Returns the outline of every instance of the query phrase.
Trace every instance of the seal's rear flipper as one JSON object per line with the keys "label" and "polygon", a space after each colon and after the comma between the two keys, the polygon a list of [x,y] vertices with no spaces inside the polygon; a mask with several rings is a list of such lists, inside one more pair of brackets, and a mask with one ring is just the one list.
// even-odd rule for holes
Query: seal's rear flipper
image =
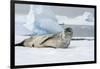
{"label": "seal's rear flipper", "polygon": [[22,43],[15,44],[15,46],[24,46],[24,41],[20,42]]}

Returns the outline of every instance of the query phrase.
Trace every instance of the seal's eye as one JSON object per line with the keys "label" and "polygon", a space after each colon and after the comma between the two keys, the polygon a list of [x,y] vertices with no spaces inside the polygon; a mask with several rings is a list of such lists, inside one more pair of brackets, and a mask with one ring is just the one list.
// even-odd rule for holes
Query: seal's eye
{"label": "seal's eye", "polygon": [[72,28],[69,27],[65,29],[65,32],[72,32]]}

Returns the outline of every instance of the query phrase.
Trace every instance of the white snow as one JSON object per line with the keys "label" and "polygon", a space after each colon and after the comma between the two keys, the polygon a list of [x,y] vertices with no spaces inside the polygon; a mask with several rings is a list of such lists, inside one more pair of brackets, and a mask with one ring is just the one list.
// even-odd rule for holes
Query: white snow
{"label": "white snow", "polygon": [[95,38],[93,37],[72,37],[72,39],[86,39],[87,40],[88,39],[93,40]]}
{"label": "white snow", "polygon": [[53,63],[57,63],[70,62],[74,62],[89,61],[93,61],[94,59],[94,40],[89,41],[87,40],[81,40],[79,41],[71,41],[70,47],[66,49],[62,49],[60,48],[56,49],[52,48],[36,48],[20,47],[15,47],[15,65],[27,65],[34,64],[32,65],[37,64],[42,64]]}

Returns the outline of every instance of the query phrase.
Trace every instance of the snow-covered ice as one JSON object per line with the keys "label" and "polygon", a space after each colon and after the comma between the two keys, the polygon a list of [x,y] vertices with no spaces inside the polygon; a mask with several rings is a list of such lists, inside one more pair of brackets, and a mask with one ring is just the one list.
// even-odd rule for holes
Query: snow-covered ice
{"label": "snow-covered ice", "polygon": [[70,47],[66,49],[56,48],[58,49],[50,48],[36,48],[20,47],[15,47],[15,65],[27,65],[34,64],[32,65],[37,64],[43,64],[52,63],[56,63],[71,62],[75,62],[90,61],[94,61],[94,40],[89,40],[91,41],[85,40],[79,40],[81,41],[77,40],[78,41],[74,40],[72,41],[71,42]]}

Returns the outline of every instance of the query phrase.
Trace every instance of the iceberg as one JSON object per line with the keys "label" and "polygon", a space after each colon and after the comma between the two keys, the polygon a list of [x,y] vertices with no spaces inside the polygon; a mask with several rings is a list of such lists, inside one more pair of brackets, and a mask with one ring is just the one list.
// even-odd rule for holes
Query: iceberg
{"label": "iceberg", "polygon": [[30,35],[31,33],[31,31],[26,28],[25,28],[23,23],[15,23],[15,34],[18,35]]}
{"label": "iceberg", "polygon": [[[49,6],[37,6],[35,10],[36,10],[38,11],[34,11],[35,15],[35,22],[32,24],[34,25],[33,29],[33,33],[38,34],[36,35],[48,34],[52,34],[60,32],[64,31],[63,30],[63,29],[57,22],[56,16],[52,10],[51,10]],[[40,10],[40,8],[41,8],[41,9]],[[41,12],[40,13],[40,11],[41,11]]]}
{"label": "iceberg", "polygon": [[67,16],[56,15],[56,17],[58,21],[59,24],[74,25],[91,25],[89,26],[94,25],[94,18],[93,13],[88,12],[84,12],[82,15],[74,17],[75,18],[70,18]]}
{"label": "iceberg", "polygon": [[[54,34],[60,32],[64,31],[63,30],[63,28],[59,25],[57,20],[56,17],[55,12],[54,14],[53,10],[49,9],[52,7],[48,6],[34,5],[36,6],[32,5],[30,5],[30,10],[28,14],[24,16],[21,15],[17,15],[16,13],[16,26],[15,24],[16,28],[16,33],[19,35],[39,35],[50,34]],[[19,17],[20,16],[20,19]]]}

